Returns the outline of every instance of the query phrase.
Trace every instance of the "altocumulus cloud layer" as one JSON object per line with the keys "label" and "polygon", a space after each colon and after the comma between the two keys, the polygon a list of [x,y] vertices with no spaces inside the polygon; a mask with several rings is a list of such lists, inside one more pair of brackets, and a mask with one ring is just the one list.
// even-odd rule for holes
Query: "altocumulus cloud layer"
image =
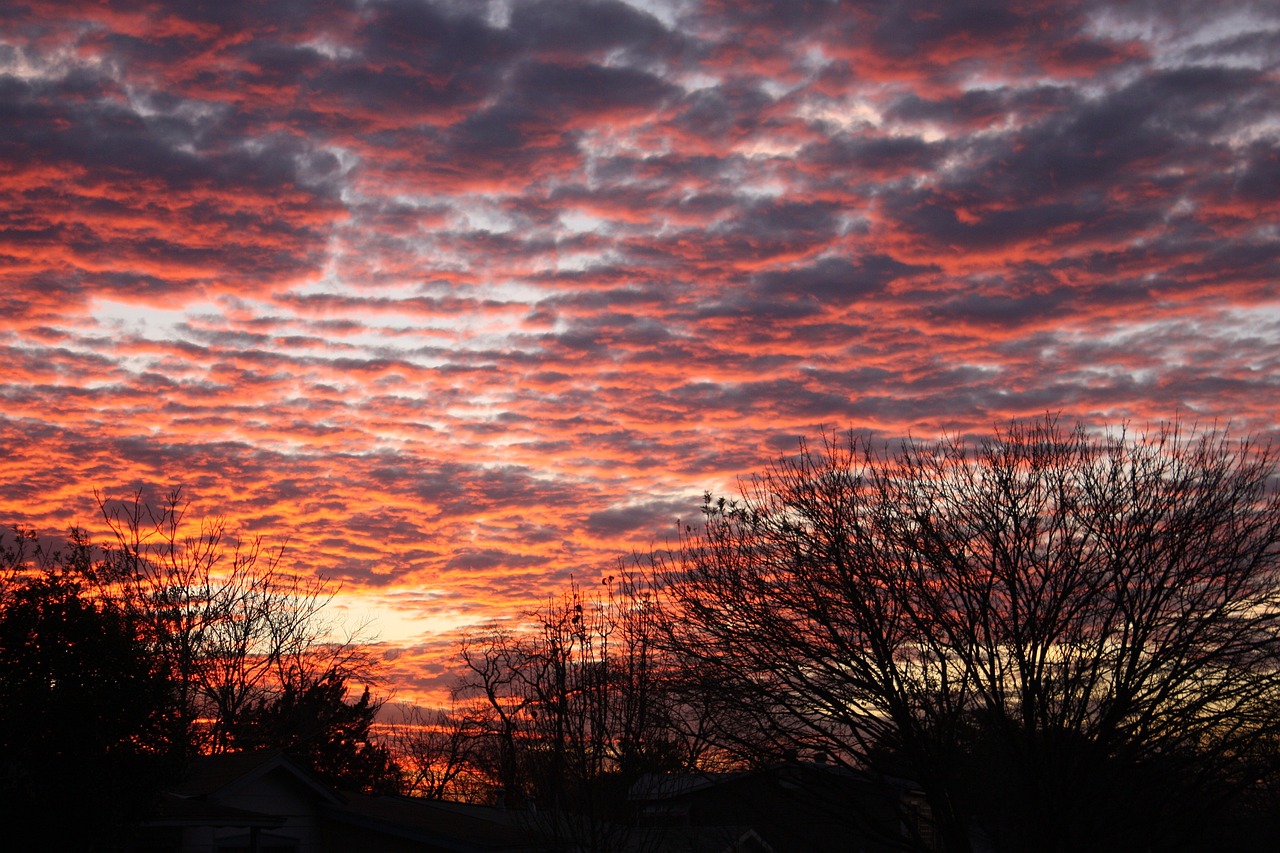
{"label": "altocumulus cloud layer", "polygon": [[1267,2],[1018,3],[630,0],[121,3],[5,3],[0,10],[0,502],[5,520],[54,529],[95,522],[92,487],[118,495],[183,483],[197,513],[224,514],[245,531],[289,542],[292,565],[343,579],[354,606],[379,609],[411,690],[435,683],[452,630],[540,600],[567,577],[596,578],[617,555],[661,541],[705,489],[721,490],[823,425],[870,430],[885,437],[985,430],[1012,417],[1055,412],[1096,423],[1180,417],[1273,436],[1280,425],[1280,11]]}

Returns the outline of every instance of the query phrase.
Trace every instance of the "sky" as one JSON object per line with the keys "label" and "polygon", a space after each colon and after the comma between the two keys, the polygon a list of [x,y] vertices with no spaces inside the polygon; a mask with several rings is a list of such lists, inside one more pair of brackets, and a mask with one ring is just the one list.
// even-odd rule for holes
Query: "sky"
{"label": "sky", "polygon": [[287,546],[287,566],[342,583],[337,612],[375,621],[399,698],[439,697],[461,633],[528,611],[574,578],[590,586],[628,555],[664,545],[697,513],[703,492],[722,493],[822,429],[851,429],[887,440],[973,434],[1048,413],[1097,427],[1178,419],[1280,438],[1280,7],[1272,2],[826,2],[822,0],[371,0],[151,3],[0,2],[0,526],[102,530],[94,495],[155,501],[180,484],[192,518],[223,516],[240,534]]}

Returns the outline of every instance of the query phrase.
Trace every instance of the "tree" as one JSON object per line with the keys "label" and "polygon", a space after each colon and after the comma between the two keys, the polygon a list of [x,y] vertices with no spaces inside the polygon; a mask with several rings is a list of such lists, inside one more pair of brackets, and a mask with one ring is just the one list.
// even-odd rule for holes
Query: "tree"
{"label": "tree", "polygon": [[283,547],[267,551],[260,539],[240,540],[230,537],[223,519],[203,520],[194,533],[184,519],[188,507],[175,488],[157,508],[145,503],[137,492],[127,501],[111,501],[99,496],[99,506],[114,538],[102,546],[104,555],[92,572],[102,595],[116,599],[134,616],[150,653],[168,669],[179,711],[172,722],[170,741],[174,748],[216,753],[236,748],[232,738],[242,715],[289,693],[302,694],[333,681],[372,677],[376,665],[365,644],[356,635],[333,641],[334,625],[323,615],[336,590],[325,578],[306,578],[286,571],[282,563]]}
{"label": "tree", "polygon": [[428,712],[417,706],[408,706],[401,710],[401,720],[391,726],[390,743],[404,774],[404,789],[409,795],[432,799],[440,799],[471,803],[482,803],[491,798],[494,774],[487,772],[483,749],[489,740],[489,717],[483,706],[460,707]]}
{"label": "tree", "polygon": [[230,732],[231,744],[242,750],[279,748],[307,765],[322,779],[337,788],[383,794],[400,793],[404,782],[387,746],[373,742],[371,728],[381,703],[372,700],[367,687],[356,702],[346,702],[347,687],[345,677],[329,672],[321,681],[286,686],[278,696],[260,699],[240,716]]}
{"label": "tree", "polygon": [[[324,579],[307,579],[283,570],[280,550],[268,553],[257,539],[246,543],[229,538],[222,520],[203,521],[195,534],[188,534],[178,490],[155,510],[135,494],[131,502],[98,501],[114,538],[95,547],[84,532],[73,529],[63,552],[50,551],[31,530],[0,541],[0,686],[14,700],[1,707],[3,785],[36,816],[45,806],[77,801],[88,835],[138,814],[135,808],[193,754],[268,748],[287,749],[336,786],[380,792],[399,791],[401,776],[388,748],[371,739],[372,722],[380,705],[366,689],[356,701],[346,701],[349,682],[375,674],[371,650],[350,636],[334,641],[334,626],[322,616],[335,591]],[[146,768],[138,778],[127,778],[133,768]]]}
{"label": "tree", "polygon": [[146,814],[160,788],[176,769],[159,747],[171,707],[165,671],[155,667],[139,639],[130,615],[109,601],[97,600],[85,593],[79,576],[89,557],[86,543],[74,539],[68,551],[25,553],[22,546],[35,543],[34,536],[20,531],[14,548],[8,552],[11,580],[0,593],[0,754],[0,795],[8,812],[18,818],[5,828],[9,841],[36,849],[111,850],[125,843],[128,826]]}
{"label": "tree", "polygon": [[961,441],[907,442],[894,454],[850,433],[778,461],[733,500],[706,498],[702,526],[686,528],[679,553],[657,560],[666,584],[670,642],[690,674],[747,728],[724,743],[748,753],[814,751],[861,770],[911,778],[921,786],[948,851],[969,850],[978,836],[997,850],[1174,849],[1192,844],[1197,829],[1267,770],[1251,746],[1272,741],[1280,727],[1280,501],[1267,484],[1276,460],[1272,450],[1212,432],[1191,436],[1172,426],[1148,435],[1092,435],[1047,421],[1009,427],[972,449]]}
{"label": "tree", "polygon": [[599,596],[586,594],[575,584],[533,617],[531,631],[499,631],[463,643],[462,654],[467,673],[458,689],[459,696],[478,700],[468,717],[481,729],[468,760],[484,768],[512,806],[534,804],[540,829],[554,839],[586,851],[633,849],[642,839],[629,825],[628,790],[644,773],[694,769],[699,756],[699,743],[690,737],[667,679],[669,672],[657,646],[656,601],[641,577],[625,572],[604,579]]}

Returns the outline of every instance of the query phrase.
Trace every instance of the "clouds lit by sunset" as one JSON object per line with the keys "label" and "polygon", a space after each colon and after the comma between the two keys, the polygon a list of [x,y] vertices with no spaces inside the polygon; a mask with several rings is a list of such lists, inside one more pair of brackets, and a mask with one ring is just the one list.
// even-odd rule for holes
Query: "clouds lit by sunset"
{"label": "clouds lit by sunset", "polygon": [[1268,2],[1019,3],[672,0],[340,0],[328,3],[60,3],[6,2],[0,15],[0,525],[97,526],[94,488],[118,497],[183,485],[194,515],[225,515],[238,530],[288,544],[288,563],[344,582],[343,606],[372,615],[398,657],[404,693],[433,684],[460,629],[533,606],[573,576],[593,582],[622,556],[666,540],[708,490],[720,493],[821,428],[852,428],[886,438],[975,432],[1046,411],[1094,425],[1179,419],[1280,437],[1280,9]]}

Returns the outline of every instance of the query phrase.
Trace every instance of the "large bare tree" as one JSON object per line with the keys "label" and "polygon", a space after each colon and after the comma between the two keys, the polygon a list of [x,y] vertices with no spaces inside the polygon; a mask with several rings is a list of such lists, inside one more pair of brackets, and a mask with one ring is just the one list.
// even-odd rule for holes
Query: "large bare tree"
{"label": "large bare tree", "polygon": [[1066,430],[1051,420],[1013,426],[972,447],[959,440],[907,442],[894,452],[850,433],[777,461],[732,500],[707,498],[702,525],[686,527],[682,548],[659,563],[667,585],[673,643],[690,673],[736,720],[720,734],[746,753],[821,753],[861,771],[911,778],[922,787],[945,849],[1051,850],[1172,849],[1191,842],[1209,818],[1267,771],[1280,722],[1280,503],[1270,483],[1276,460],[1270,448],[1170,426],[1145,435]]}

